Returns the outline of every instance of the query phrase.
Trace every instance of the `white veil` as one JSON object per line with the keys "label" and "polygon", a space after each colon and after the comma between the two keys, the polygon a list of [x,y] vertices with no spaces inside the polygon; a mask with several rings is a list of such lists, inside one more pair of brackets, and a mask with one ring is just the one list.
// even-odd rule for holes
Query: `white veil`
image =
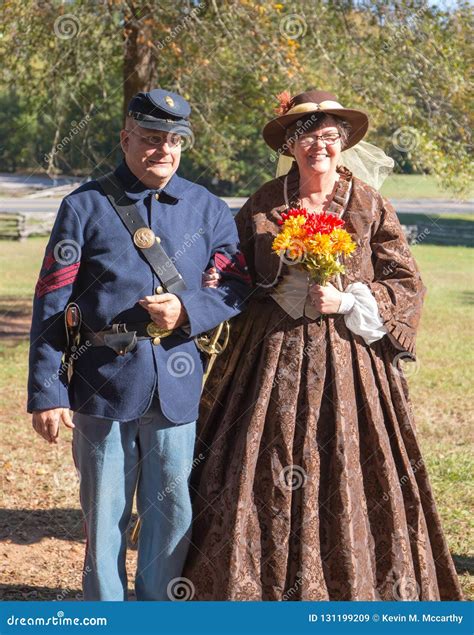
{"label": "white veil", "polygon": [[[387,155],[382,149],[365,141],[361,141],[354,146],[346,150],[341,153],[340,164],[349,169],[353,175],[359,178],[379,191],[386,177],[392,172],[394,165],[394,160]],[[276,173],[277,177],[287,174],[292,166],[294,160],[291,156],[280,155],[278,161]]]}

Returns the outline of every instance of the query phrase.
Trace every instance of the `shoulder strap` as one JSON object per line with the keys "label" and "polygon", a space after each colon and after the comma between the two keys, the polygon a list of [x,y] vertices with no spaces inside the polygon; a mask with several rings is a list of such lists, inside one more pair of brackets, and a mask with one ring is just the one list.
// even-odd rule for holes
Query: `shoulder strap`
{"label": "shoulder strap", "polygon": [[[123,186],[113,172],[111,172],[97,179],[101,188],[134,240],[135,247],[142,253],[154,272],[158,276],[163,287],[170,293],[186,290],[186,285],[181,275],[169,257],[161,244],[155,239],[151,229],[144,227],[143,220],[134,202],[126,196]],[[153,240],[151,246],[143,247],[136,244],[135,237],[137,230],[146,230]]]}

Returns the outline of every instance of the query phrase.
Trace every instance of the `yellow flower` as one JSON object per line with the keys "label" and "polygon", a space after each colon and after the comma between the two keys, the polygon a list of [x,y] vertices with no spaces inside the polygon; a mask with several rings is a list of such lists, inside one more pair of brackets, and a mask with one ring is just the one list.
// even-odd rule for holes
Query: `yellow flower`
{"label": "yellow flower", "polygon": [[294,259],[299,258],[305,253],[306,249],[305,244],[307,236],[307,233],[304,227],[305,221],[305,217],[289,217],[284,223],[280,232],[275,238],[272,245],[272,249],[277,252],[281,253],[288,250],[290,258]]}
{"label": "yellow flower", "polygon": [[305,225],[306,219],[302,216],[294,216],[285,220],[283,227],[283,231],[291,232],[295,236],[301,237],[306,236],[306,230],[302,227]]}
{"label": "yellow flower", "polygon": [[308,249],[309,253],[316,255],[330,255],[332,252],[332,246],[331,241],[329,235],[325,234],[318,234],[313,235],[308,241]]}
{"label": "yellow flower", "polygon": [[350,235],[346,230],[342,229],[336,229],[330,234],[331,238],[333,253],[340,253],[346,255],[351,254],[355,250],[356,246]]}
{"label": "yellow flower", "polygon": [[272,247],[273,250],[279,252],[283,251],[289,248],[291,244],[292,240],[291,234],[284,231],[277,235],[273,242]]}

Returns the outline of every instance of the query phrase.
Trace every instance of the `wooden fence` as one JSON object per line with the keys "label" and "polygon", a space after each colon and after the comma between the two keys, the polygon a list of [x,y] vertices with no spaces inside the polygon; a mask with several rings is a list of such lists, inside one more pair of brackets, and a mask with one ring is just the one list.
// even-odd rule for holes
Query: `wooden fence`
{"label": "wooden fence", "polygon": [[49,235],[53,226],[56,216],[56,212],[32,212],[30,213],[0,213],[0,238],[15,240],[24,240],[31,236],[45,236]]}
{"label": "wooden fence", "polygon": [[[418,244],[460,245],[474,247],[474,222],[463,220],[437,218],[436,221],[424,220],[418,216],[414,222],[409,224],[409,214],[404,214],[402,224],[409,243]],[[0,212],[0,239],[23,240],[31,236],[47,236],[51,232],[57,212],[42,212],[4,213]]]}

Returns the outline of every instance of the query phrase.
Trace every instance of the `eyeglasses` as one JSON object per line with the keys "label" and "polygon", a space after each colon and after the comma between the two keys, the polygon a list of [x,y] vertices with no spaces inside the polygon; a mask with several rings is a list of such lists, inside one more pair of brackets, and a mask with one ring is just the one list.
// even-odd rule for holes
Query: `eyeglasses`
{"label": "eyeglasses", "polygon": [[332,145],[336,143],[340,139],[341,135],[338,133],[329,133],[331,134],[315,135],[310,134],[301,136],[296,140],[300,146],[304,148],[309,147],[316,144],[318,140],[321,140],[325,146]]}
{"label": "eyeglasses", "polygon": [[150,147],[158,147],[164,145],[166,142],[170,148],[176,148],[181,145],[182,141],[181,135],[174,133],[170,133],[162,135],[154,135],[145,137],[139,134],[133,130],[126,130],[129,134],[133,134],[140,139],[141,142]]}

